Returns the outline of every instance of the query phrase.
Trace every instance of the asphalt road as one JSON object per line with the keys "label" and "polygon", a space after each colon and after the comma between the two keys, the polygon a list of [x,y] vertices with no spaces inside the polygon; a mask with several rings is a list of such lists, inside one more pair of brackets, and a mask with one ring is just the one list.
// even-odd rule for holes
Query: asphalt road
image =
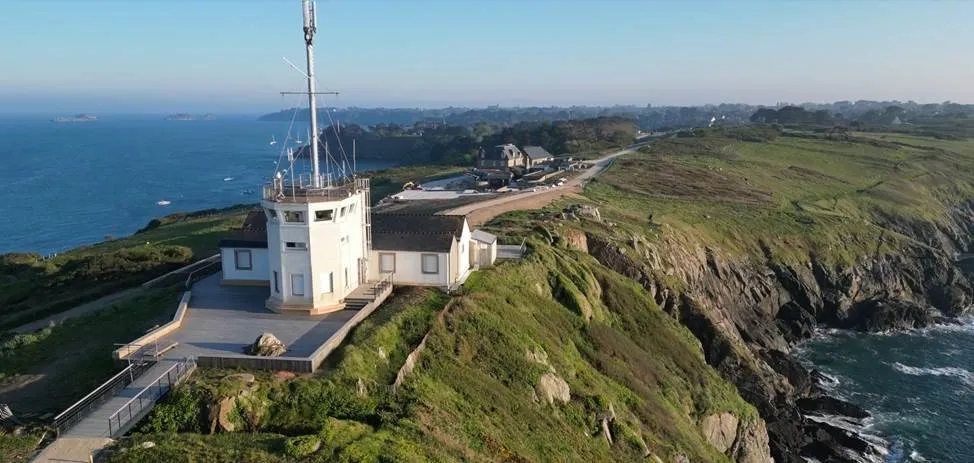
{"label": "asphalt road", "polygon": [[576,188],[581,188],[596,175],[609,166],[615,158],[624,154],[630,153],[647,143],[641,143],[592,161],[594,165],[569,181],[565,185],[558,187],[552,187],[539,191],[523,190],[521,192],[505,194],[497,198],[442,211],[438,214],[447,215],[470,215],[476,211],[518,201],[525,201],[541,195],[550,195],[554,192],[563,191],[569,191]]}

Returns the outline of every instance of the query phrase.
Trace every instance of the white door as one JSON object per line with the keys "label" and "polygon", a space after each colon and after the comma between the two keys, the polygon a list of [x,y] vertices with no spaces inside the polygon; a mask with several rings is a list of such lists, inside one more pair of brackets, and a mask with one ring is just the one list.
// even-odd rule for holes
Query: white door
{"label": "white door", "polygon": [[292,296],[299,296],[303,297],[305,293],[304,278],[304,274],[292,274],[291,278],[292,288]]}

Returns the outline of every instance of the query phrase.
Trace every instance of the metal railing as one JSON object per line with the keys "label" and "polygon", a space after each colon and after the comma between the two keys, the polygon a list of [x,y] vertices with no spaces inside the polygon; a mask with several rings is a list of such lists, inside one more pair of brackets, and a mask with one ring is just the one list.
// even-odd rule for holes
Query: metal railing
{"label": "metal railing", "polygon": [[131,399],[108,418],[109,437],[115,437],[115,433],[119,433],[145,410],[152,407],[156,401],[169,392],[173,386],[195,368],[195,360],[188,358],[175,363],[151,383],[140,391]]}
{"label": "metal railing", "polygon": [[56,436],[68,430],[79,422],[91,411],[111,399],[118,392],[130,384],[144,371],[149,368],[152,364],[148,362],[142,362],[128,364],[124,369],[78,401],[70,406],[54,418],[52,424],[55,430]]}
{"label": "metal railing", "polygon": [[317,200],[338,200],[347,198],[356,192],[356,184],[352,182],[339,182],[330,186],[322,187],[314,187],[309,178],[307,182],[303,180],[292,183],[277,182],[266,184],[262,186],[262,199],[272,201],[284,202],[289,201],[298,201],[300,202],[307,201],[309,197]]}
{"label": "metal railing", "polygon": [[393,286],[393,281],[394,273],[389,273],[377,281],[372,284],[372,288],[373,294],[377,297],[383,291],[389,287]]}
{"label": "metal railing", "polygon": [[185,282],[185,289],[189,290],[195,282],[197,282],[205,277],[213,274],[222,269],[222,258],[218,258],[213,261],[196,269],[189,273]]}

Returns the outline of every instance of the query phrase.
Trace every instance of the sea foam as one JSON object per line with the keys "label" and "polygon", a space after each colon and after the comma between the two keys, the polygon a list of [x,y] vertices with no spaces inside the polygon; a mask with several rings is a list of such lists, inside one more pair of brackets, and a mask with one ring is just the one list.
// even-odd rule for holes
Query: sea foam
{"label": "sea foam", "polygon": [[893,368],[902,373],[915,376],[941,376],[954,377],[962,380],[967,386],[974,387],[974,373],[962,368],[950,367],[924,368],[909,366],[895,361],[892,365]]}

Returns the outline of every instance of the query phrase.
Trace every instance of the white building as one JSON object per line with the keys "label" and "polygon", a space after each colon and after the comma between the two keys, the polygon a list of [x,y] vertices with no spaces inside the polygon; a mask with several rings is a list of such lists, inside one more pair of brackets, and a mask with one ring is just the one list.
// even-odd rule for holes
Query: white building
{"label": "white building", "polygon": [[394,274],[393,279],[395,285],[429,286],[453,289],[465,280],[471,269],[469,250],[471,245],[471,232],[464,216],[450,215],[376,214],[372,216],[373,222],[373,237],[371,261],[377,264],[370,267],[370,279],[376,280],[390,273]]}

